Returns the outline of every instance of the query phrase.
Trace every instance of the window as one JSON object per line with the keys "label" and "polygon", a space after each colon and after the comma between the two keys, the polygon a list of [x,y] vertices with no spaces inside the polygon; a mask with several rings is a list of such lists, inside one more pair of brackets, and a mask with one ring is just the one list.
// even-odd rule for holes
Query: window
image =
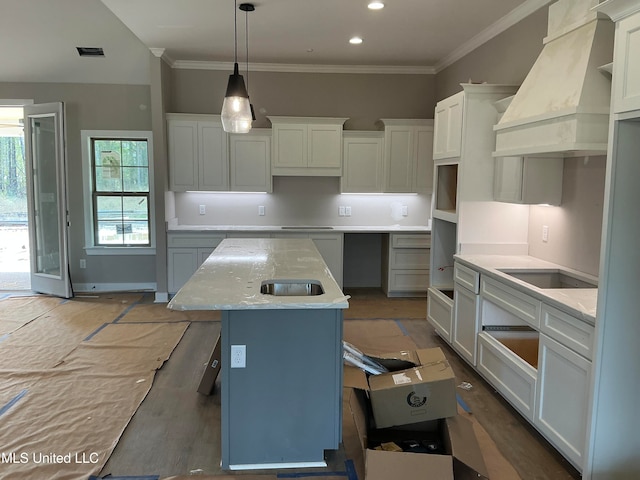
{"label": "window", "polygon": [[126,250],[133,250],[129,253],[144,253],[144,249],[151,249],[154,245],[153,238],[152,151],[151,132],[82,131],[83,155],[85,169],[85,228],[88,253],[106,254],[110,253],[127,254]]}

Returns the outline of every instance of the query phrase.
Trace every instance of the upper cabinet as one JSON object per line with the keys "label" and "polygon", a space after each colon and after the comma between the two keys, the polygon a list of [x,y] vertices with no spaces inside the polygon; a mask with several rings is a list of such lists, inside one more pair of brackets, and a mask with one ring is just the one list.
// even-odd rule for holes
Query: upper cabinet
{"label": "upper cabinet", "polygon": [[537,204],[560,205],[562,194],[562,186],[564,157],[519,157],[496,157],[495,162],[494,189],[494,200],[502,202],[525,204]]}
{"label": "upper cabinet", "polygon": [[169,113],[167,117],[169,174],[170,190],[179,192],[188,191],[227,191],[272,192],[270,165],[271,147],[271,135],[269,129],[254,129],[248,134],[230,135],[224,132],[219,115],[181,114]]}
{"label": "upper cabinet", "polygon": [[640,11],[617,21],[613,71],[613,113],[621,113],[640,109],[640,64],[637,60],[640,56]]}
{"label": "upper cabinet", "polygon": [[170,189],[174,191],[203,190],[208,191],[229,190],[228,159],[228,136],[223,130],[219,115],[167,114],[168,140],[168,151],[170,171]]}
{"label": "upper cabinet", "polygon": [[433,186],[433,120],[415,119],[380,119],[384,126],[384,191],[394,193],[431,193]]}
{"label": "upper cabinet", "polygon": [[230,189],[234,191],[247,192],[272,192],[271,161],[271,133],[269,129],[252,129],[248,134],[230,134],[229,139]]}
{"label": "upper cabinet", "polygon": [[382,132],[366,131],[359,132],[351,131],[343,133],[343,174],[341,180],[341,193],[383,193],[384,175],[384,144]]}
{"label": "upper cabinet", "polygon": [[268,117],[272,124],[272,164],[271,171],[272,175],[307,176],[342,176],[342,131],[345,118],[307,117],[277,117]]}
{"label": "upper cabinet", "polygon": [[434,114],[434,135],[433,156],[434,160],[457,157],[461,156],[462,128],[462,124],[464,100],[464,92],[460,92],[437,103]]}

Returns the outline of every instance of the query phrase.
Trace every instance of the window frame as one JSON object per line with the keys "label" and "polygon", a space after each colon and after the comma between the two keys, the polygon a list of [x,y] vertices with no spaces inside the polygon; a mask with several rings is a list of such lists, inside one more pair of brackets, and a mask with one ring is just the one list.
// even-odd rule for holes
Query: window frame
{"label": "window frame", "polygon": [[[107,130],[81,130],[83,185],[85,229],[85,251],[87,255],[156,255],[155,221],[154,181],[153,162],[153,139],[151,131]],[[95,191],[95,174],[93,162],[93,144],[95,140],[114,140],[118,141],[141,140],[147,141],[149,192],[143,192],[148,198],[149,245],[99,245],[95,239],[97,220],[95,215],[96,199],[100,193]]]}

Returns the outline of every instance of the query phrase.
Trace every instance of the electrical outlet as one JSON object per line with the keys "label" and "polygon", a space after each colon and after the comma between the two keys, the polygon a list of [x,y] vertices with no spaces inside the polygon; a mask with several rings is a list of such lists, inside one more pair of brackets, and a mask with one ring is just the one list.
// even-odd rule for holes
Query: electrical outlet
{"label": "electrical outlet", "polygon": [[199,214],[201,215],[205,215],[206,211],[206,209],[205,205],[199,205]]}
{"label": "electrical outlet", "polygon": [[345,206],[339,206],[339,216],[345,216]]}
{"label": "electrical outlet", "polygon": [[542,230],[542,241],[544,242],[548,242],[549,232],[549,228],[547,225],[543,225]]}
{"label": "electrical outlet", "polygon": [[265,207],[263,205],[259,205],[258,208],[258,215],[260,216],[264,216],[265,214]]}
{"label": "electrical outlet", "polygon": [[402,205],[401,208],[401,215],[406,217],[407,215],[408,217],[408,206],[406,205]]}
{"label": "electrical outlet", "polygon": [[246,368],[246,345],[231,345],[231,357],[230,368]]}
{"label": "electrical outlet", "polygon": [[351,206],[346,206],[345,209],[345,216],[351,216]]}
{"label": "electrical outlet", "polygon": [[81,269],[85,269],[86,267],[86,259],[80,259],[79,264]]}

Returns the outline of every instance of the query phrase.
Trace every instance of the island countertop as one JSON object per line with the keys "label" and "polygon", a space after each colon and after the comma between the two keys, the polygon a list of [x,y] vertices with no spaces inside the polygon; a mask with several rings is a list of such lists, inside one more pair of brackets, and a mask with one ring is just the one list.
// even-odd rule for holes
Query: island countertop
{"label": "island countertop", "polygon": [[[224,239],[183,287],[178,292],[168,304],[168,308],[174,310],[236,310],[259,309],[341,309],[348,308],[348,297],[343,294],[311,239],[245,238]],[[269,280],[306,280],[319,281],[324,289],[324,294],[307,296],[278,296],[260,293],[262,282]]]}

